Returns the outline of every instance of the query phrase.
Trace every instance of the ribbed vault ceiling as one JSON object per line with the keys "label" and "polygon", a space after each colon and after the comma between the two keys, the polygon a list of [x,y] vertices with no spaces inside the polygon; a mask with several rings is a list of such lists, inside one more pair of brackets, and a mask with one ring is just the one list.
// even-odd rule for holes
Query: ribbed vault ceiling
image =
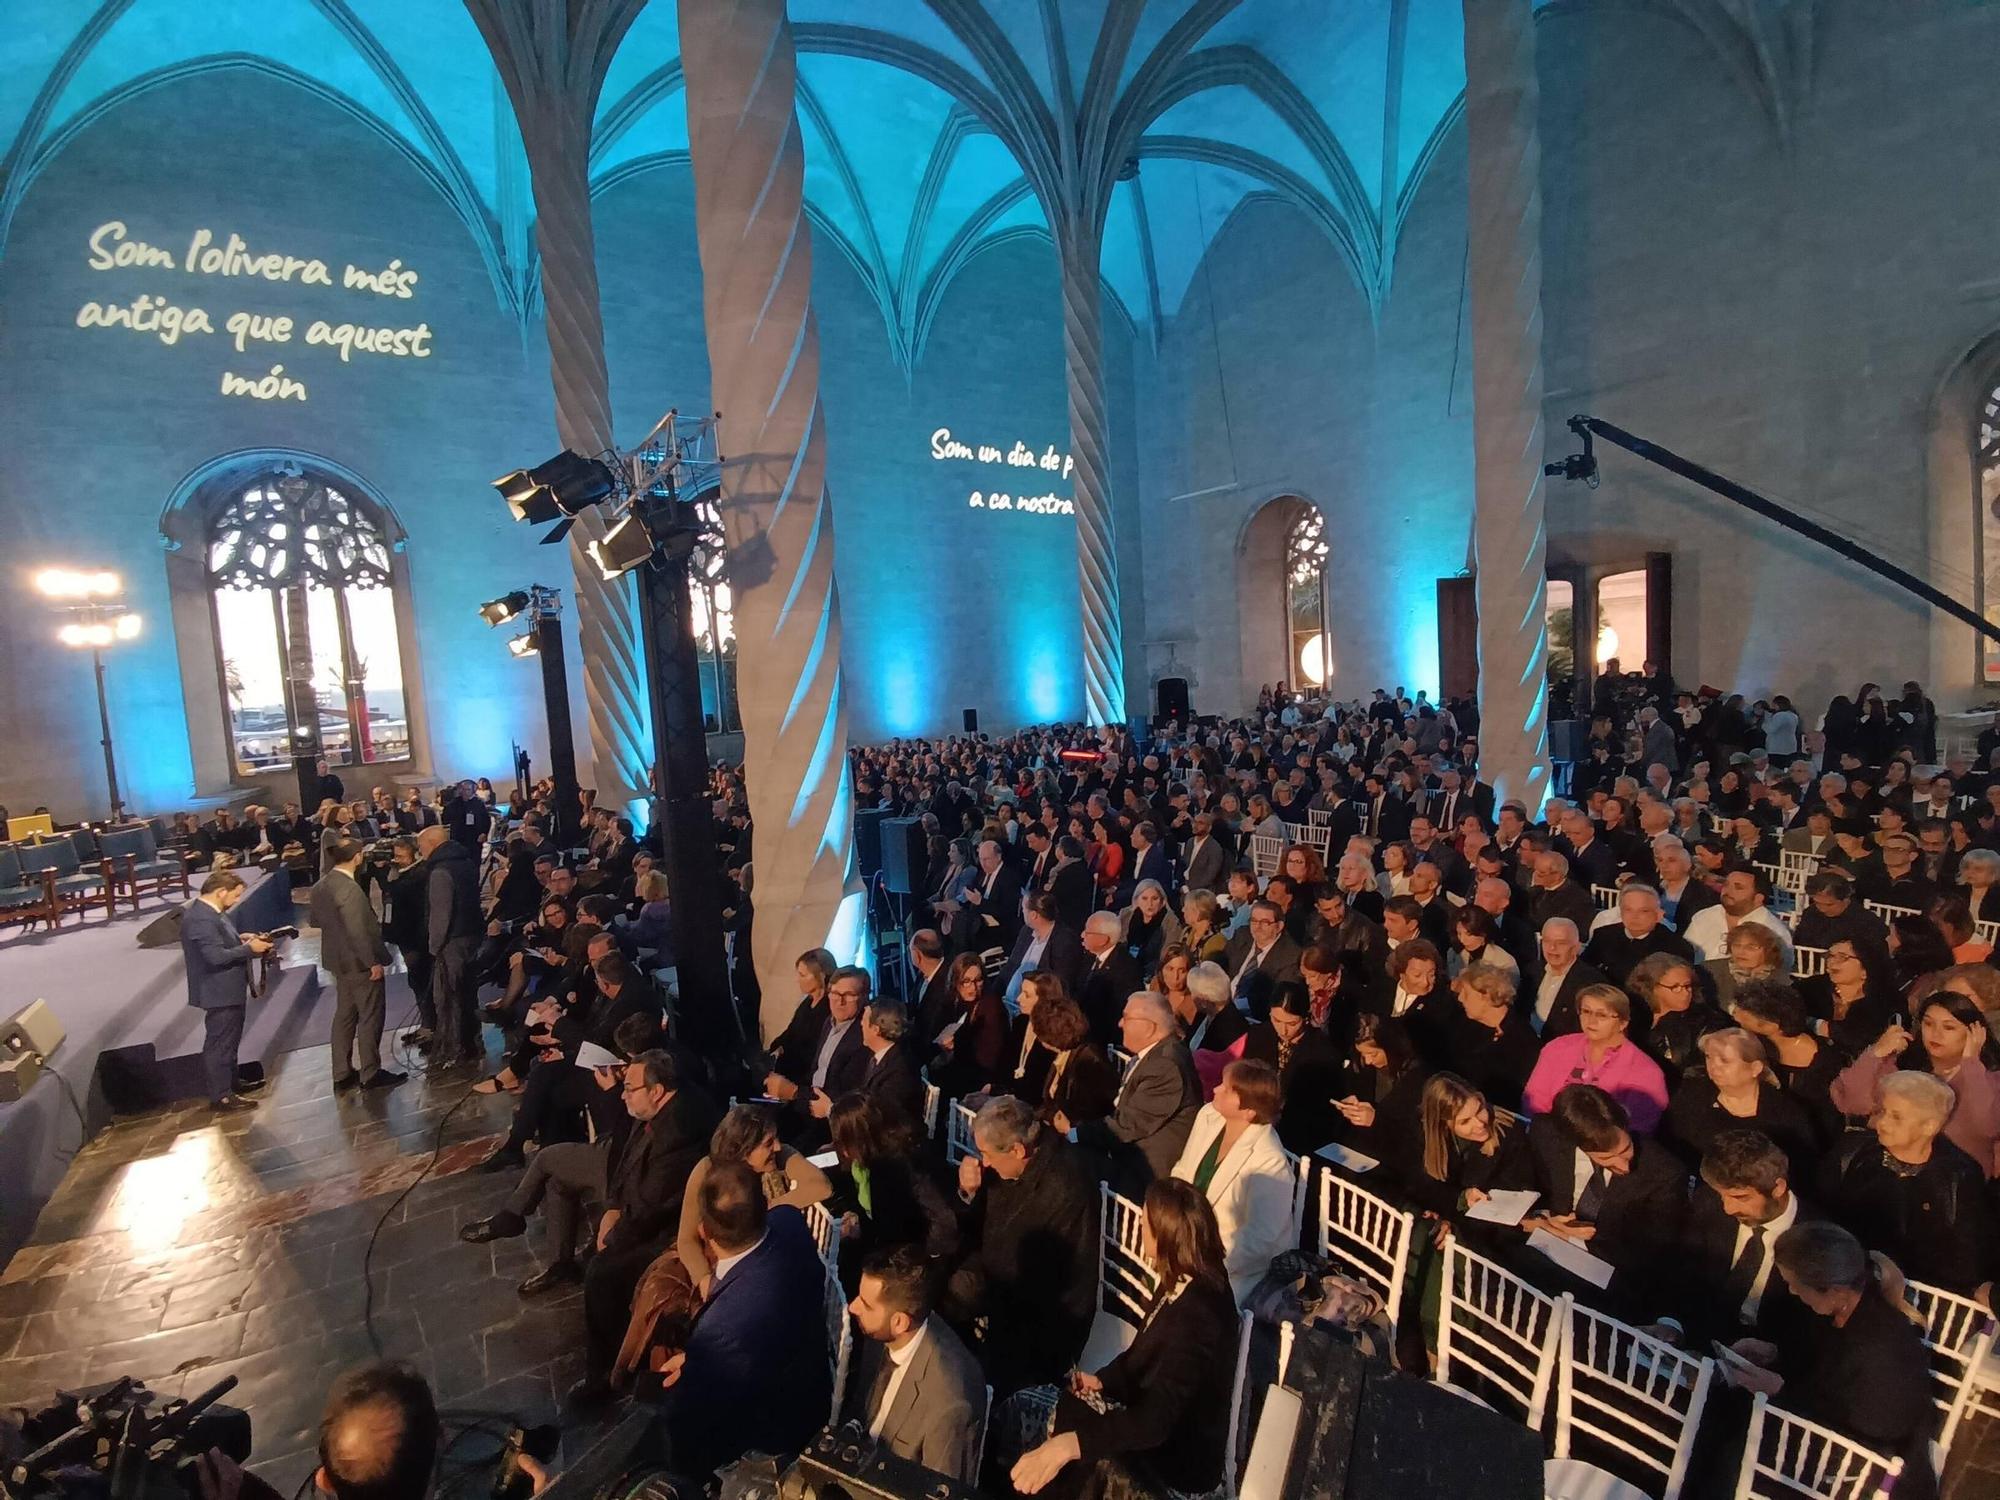
{"label": "ribbed vault ceiling", "polygon": [[[1137,330],[1150,337],[1177,311],[1208,243],[1249,198],[1284,199],[1320,228],[1374,306],[1388,293],[1401,220],[1462,103],[1461,0],[793,0],[809,203],[818,231],[849,259],[879,302],[898,357],[915,359],[946,285],[980,247],[1012,235],[1049,233],[1049,202],[1079,192],[1102,213],[1104,281]],[[525,159],[512,115],[481,36],[459,0],[10,0],[0,64],[0,243],[24,192],[73,135],[125,98],[194,71],[241,66],[286,76],[365,118],[401,147],[468,223],[504,304],[532,316],[535,273]],[[650,0],[632,22],[601,89],[591,174],[598,190],[687,154],[675,4]],[[1624,0],[1694,28],[1782,134],[1810,72],[1814,0]],[[1538,0],[1550,9],[1608,0]]]}

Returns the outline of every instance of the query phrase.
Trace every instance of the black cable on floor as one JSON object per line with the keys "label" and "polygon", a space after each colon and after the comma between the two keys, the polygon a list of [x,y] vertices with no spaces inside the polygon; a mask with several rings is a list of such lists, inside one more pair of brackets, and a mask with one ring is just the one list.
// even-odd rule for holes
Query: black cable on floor
{"label": "black cable on floor", "polygon": [[59,1072],[51,1069],[52,1074],[75,1115],[79,1129],[79,1140],[76,1146],[67,1150],[58,1150],[52,1153],[58,1161],[66,1163],[72,1160],[90,1140],[90,1133],[84,1109],[70,1081]]}
{"label": "black cable on floor", "polygon": [[441,1154],[443,1134],[451,1118],[475,1095],[469,1084],[464,1093],[440,1117],[430,1155],[420,1172],[392,1201],[384,1211],[371,1234],[364,1255],[363,1271],[365,1292],[364,1322],[371,1344],[378,1356],[385,1356],[385,1351],[374,1323],[374,1290],[372,1278],[372,1257],[380,1234],[393,1214],[434,1168]]}

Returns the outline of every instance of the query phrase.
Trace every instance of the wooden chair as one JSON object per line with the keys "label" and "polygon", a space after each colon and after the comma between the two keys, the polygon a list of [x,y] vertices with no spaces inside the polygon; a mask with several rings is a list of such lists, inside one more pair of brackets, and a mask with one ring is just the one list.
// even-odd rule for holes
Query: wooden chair
{"label": "wooden chair", "polygon": [[10,844],[0,844],[0,923],[15,922],[30,924],[39,921],[55,927],[58,915],[58,904],[52,875],[44,871],[30,874],[23,869],[17,846]]}

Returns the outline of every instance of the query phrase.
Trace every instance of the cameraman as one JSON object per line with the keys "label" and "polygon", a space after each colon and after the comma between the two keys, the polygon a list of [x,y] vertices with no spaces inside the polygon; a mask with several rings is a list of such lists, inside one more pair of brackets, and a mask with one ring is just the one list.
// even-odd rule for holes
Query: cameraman
{"label": "cameraman", "polygon": [[[440,1444],[440,1424],[431,1391],[421,1375],[404,1363],[383,1361],[352,1369],[336,1380],[321,1418],[319,1446],[320,1464],[312,1476],[315,1491],[331,1500],[425,1500],[433,1485]],[[213,1449],[196,1460],[203,1500],[284,1500],[268,1482],[246,1472],[220,1451]],[[548,1484],[548,1474],[525,1453],[519,1461],[539,1494]]]}
{"label": "cameraman", "polygon": [[406,966],[419,1017],[419,1030],[408,1038],[414,1046],[427,1047],[435,1034],[437,1021],[436,1010],[430,987],[432,959],[428,950],[426,890],[429,872],[419,859],[416,841],[410,837],[397,837],[391,845],[391,865],[387,873],[385,938],[399,951]]}

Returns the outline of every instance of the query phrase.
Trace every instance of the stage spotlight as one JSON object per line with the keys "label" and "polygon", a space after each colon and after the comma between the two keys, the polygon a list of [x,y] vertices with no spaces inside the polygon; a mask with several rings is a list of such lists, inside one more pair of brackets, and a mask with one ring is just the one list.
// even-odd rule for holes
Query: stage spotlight
{"label": "stage spotlight", "polygon": [[85,571],[56,567],[40,569],[33,578],[37,590],[47,598],[59,600],[83,600],[109,598],[118,594],[123,586],[117,573],[106,570]]}
{"label": "stage spotlight", "polygon": [[534,633],[530,632],[511,638],[508,643],[508,648],[511,654],[518,658],[522,658],[539,653],[539,643]]}
{"label": "stage spotlight", "polygon": [[488,601],[479,607],[479,614],[491,628],[510,622],[528,608],[531,602],[528,592],[516,590],[496,599]]}
{"label": "stage spotlight", "polygon": [[115,638],[119,640],[129,640],[137,638],[142,628],[141,617],[134,612],[126,611],[114,616],[112,627]]}
{"label": "stage spotlight", "polygon": [[615,579],[649,561],[654,555],[656,541],[644,521],[636,515],[629,514],[608,530],[604,537],[587,544],[586,550],[604,578]]}
{"label": "stage spotlight", "polygon": [[590,507],[613,497],[617,491],[617,480],[611,469],[601,461],[565,451],[533,469],[514,471],[493,482],[517,520],[540,523],[556,520],[560,515],[575,516]]}

